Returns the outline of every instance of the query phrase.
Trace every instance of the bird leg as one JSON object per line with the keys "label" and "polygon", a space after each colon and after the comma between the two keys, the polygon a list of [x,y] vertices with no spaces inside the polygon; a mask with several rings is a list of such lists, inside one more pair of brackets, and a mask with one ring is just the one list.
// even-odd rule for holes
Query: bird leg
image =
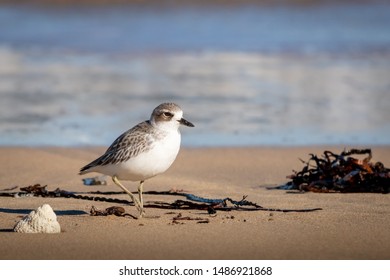
{"label": "bird leg", "polygon": [[144,216],[145,213],[143,209],[143,195],[142,197],[143,187],[144,181],[140,181],[140,184],[138,188],[139,199],[141,211],[140,216]]}
{"label": "bird leg", "polygon": [[[143,204],[140,204],[140,201],[128,190],[122,185],[116,176],[113,176],[112,178],[113,182],[129,195],[132,201],[135,205],[140,214],[140,217],[144,217]],[[140,198],[142,198],[141,194],[140,193]],[[141,188],[142,191],[142,186],[140,186]]]}

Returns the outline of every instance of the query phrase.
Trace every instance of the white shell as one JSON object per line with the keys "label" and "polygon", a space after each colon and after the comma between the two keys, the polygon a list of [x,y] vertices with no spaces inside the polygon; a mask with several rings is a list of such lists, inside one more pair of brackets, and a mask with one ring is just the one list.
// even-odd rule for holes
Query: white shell
{"label": "white shell", "polygon": [[60,233],[61,231],[60,224],[58,223],[56,215],[50,205],[44,204],[37,209],[31,212],[16,224],[14,228],[14,232],[25,233]]}

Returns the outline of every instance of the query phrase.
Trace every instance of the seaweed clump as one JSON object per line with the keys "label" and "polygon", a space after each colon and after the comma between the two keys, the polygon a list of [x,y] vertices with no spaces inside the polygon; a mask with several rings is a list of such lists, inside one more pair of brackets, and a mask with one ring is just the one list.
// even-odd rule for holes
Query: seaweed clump
{"label": "seaweed clump", "polygon": [[[318,156],[310,153],[310,159],[306,162],[301,160],[305,165],[301,171],[292,171],[295,173],[286,177],[291,180],[284,185],[276,188],[281,189],[320,192],[359,193],[389,193],[390,179],[390,169],[386,168],[381,162],[371,162],[372,157],[372,153],[371,149],[352,149],[347,151],[345,150],[339,154],[334,153],[328,150],[324,151],[322,156]],[[362,160],[355,157],[357,155],[367,155]]]}

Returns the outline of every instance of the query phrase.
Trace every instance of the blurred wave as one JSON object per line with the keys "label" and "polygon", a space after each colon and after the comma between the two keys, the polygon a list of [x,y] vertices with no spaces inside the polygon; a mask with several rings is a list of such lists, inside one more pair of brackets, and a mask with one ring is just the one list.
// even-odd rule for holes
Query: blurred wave
{"label": "blurred wave", "polygon": [[196,129],[184,129],[183,145],[192,146],[254,145],[366,144],[390,144],[390,74],[390,5],[382,3],[370,4],[334,4],[294,6],[284,5],[195,6],[184,6],[162,9],[149,6],[46,7],[29,5],[0,5],[0,145],[107,145],[126,129],[147,118],[155,106],[164,101],[174,101],[182,106],[188,119],[196,124]]}
{"label": "blurred wave", "polygon": [[390,4],[353,5],[345,4],[337,5],[309,6],[261,6],[255,5],[223,6],[181,6],[174,8],[160,8],[152,6],[70,6],[63,8],[47,8],[32,5],[0,6],[0,43],[15,48],[72,51],[97,52],[105,53],[191,51],[209,50],[220,51],[284,52],[298,52],[302,53],[323,52],[390,51],[390,38],[388,28],[390,24]]}

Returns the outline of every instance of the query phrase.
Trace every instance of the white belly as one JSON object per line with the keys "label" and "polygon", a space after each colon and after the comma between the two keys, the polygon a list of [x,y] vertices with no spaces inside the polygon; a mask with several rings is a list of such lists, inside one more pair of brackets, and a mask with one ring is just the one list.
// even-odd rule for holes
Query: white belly
{"label": "white belly", "polygon": [[107,175],[114,176],[121,180],[142,181],[162,173],[166,171],[171,166],[175,159],[180,148],[181,137],[179,132],[172,132],[164,138],[157,141],[152,149],[146,152],[141,153],[125,162],[114,164],[110,164],[98,167],[94,171],[102,173]]}

